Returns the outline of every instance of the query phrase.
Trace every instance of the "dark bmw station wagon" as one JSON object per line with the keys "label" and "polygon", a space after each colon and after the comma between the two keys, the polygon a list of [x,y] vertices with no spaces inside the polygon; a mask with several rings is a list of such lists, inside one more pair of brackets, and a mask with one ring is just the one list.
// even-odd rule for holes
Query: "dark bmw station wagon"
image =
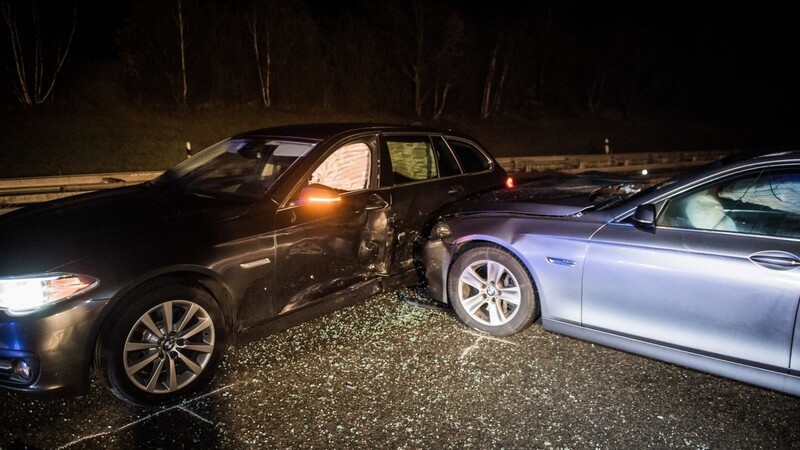
{"label": "dark bmw station wagon", "polygon": [[200,152],[148,183],[75,196],[26,207],[0,217],[0,387],[20,392],[60,395],[79,394],[88,388],[92,368],[103,383],[119,398],[139,406],[166,403],[197,389],[210,378],[226,346],[280,329],[383,291],[417,283],[421,238],[441,208],[467,195],[502,186],[507,174],[474,139],[460,133],[419,127],[366,124],[315,124],[262,129],[230,137]]}

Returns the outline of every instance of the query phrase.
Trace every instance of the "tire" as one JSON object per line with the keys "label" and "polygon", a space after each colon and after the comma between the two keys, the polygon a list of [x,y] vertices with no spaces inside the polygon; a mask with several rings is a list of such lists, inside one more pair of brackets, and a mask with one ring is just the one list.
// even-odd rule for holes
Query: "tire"
{"label": "tire", "polygon": [[[213,376],[225,347],[225,330],[223,316],[214,298],[206,291],[198,287],[176,283],[152,285],[138,291],[124,300],[104,324],[97,344],[95,365],[101,379],[113,394],[126,402],[140,406],[155,406],[173,402],[201,388]],[[165,320],[169,313],[173,320]]]}
{"label": "tire", "polygon": [[461,321],[474,329],[496,336],[508,336],[519,332],[530,326],[539,313],[539,304],[531,278],[524,266],[514,255],[493,244],[480,244],[469,247],[457,254],[448,275],[447,285],[449,301]]}

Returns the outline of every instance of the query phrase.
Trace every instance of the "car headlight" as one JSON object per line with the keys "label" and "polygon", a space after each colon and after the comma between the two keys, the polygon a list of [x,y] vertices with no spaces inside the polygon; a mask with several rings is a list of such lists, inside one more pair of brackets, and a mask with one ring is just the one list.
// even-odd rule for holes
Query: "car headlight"
{"label": "car headlight", "polygon": [[0,309],[5,309],[9,314],[18,315],[24,315],[51,304],[68,299],[91,290],[100,283],[96,278],[80,275],[59,273],[15,277],[0,278]]}

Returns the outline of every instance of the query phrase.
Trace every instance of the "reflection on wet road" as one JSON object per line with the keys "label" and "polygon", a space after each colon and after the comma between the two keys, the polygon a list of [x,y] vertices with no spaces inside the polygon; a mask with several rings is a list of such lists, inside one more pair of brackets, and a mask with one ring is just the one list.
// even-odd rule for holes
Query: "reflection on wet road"
{"label": "reflection on wet road", "polygon": [[604,448],[788,448],[800,443],[800,401],[796,398],[546,332],[538,324],[515,337],[496,339],[469,330],[444,310],[411,306],[400,298],[423,301],[413,291],[402,291],[381,296],[242,347],[229,350],[210,391],[168,408],[139,409],[123,404],[95,383],[89,396],[66,400],[35,400],[4,392],[0,396],[3,407],[0,423],[0,448],[94,449],[175,448]]}

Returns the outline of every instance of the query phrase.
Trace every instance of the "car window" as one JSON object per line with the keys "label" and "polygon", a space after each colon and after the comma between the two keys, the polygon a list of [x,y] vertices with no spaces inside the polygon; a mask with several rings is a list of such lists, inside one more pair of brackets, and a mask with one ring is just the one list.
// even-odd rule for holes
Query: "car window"
{"label": "car window", "polygon": [[761,171],[711,184],[679,196],[668,201],[659,217],[658,225],[695,229],[727,231],[741,233],[796,238],[800,238],[800,170]]}
{"label": "car window", "polygon": [[210,194],[235,194],[251,196],[261,195],[276,182],[280,175],[290,166],[310,152],[314,144],[293,142],[254,137],[256,138],[232,138],[224,140],[207,148],[166,172],[156,182],[175,183],[188,191]]}
{"label": "car window", "polygon": [[464,141],[453,139],[447,139],[448,144],[452,148],[458,159],[464,172],[469,173],[479,172],[489,170],[491,166],[491,163],[487,156],[480,150],[474,146]]}
{"label": "car window", "polygon": [[430,179],[438,177],[438,162],[430,140],[427,136],[423,137],[404,137],[388,137],[386,141],[389,152],[395,184],[400,184]]}
{"label": "car window", "polygon": [[442,137],[436,136],[432,138],[432,140],[437,156],[438,164],[439,162],[440,176],[443,177],[457,175],[461,175],[461,170],[451,150]]}
{"label": "car window", "polygon": [[369,147],[363,143],[354,143],[339,148],[326,158],[314,171],[309,180],[309,184],[318,184],[342,191],[352,191],[366,189],[369,185],[371,160]]}

